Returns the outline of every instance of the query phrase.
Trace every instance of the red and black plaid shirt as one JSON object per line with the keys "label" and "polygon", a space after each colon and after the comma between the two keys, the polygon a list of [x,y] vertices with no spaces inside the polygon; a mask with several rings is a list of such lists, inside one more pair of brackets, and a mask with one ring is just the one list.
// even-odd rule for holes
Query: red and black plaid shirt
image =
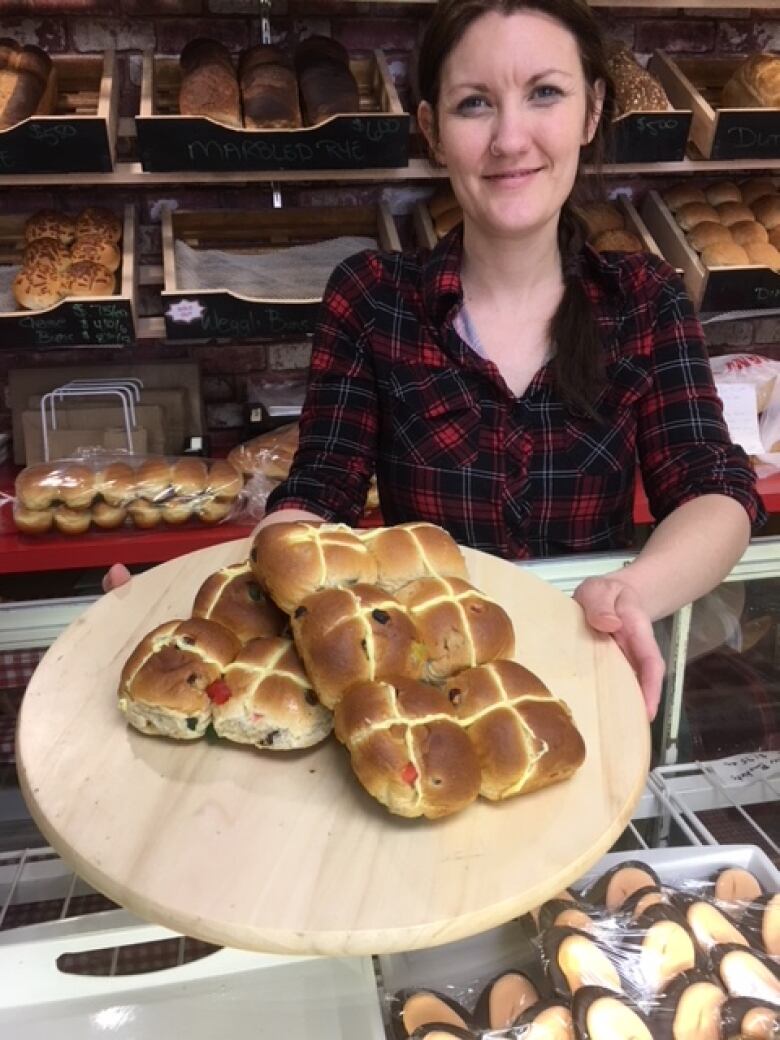
{"label": "red and black plaid shirt", "polygon": [[376,471],[383,519],[387,525],[422,519],[444,526],[457,541],[510,559],[625,548],[631,542],[633,493],[638,462],[654,516],[660,519],[687,500],[712,492],[733,497],[745,507],[754,525],[764,520],[752,471],[742,450],[731,445],[713,383],[701,330],[677,275],[666,263],[647,254],[602,256],[587,248],[580,258],[580,272],[602,333],[607,385],[595,405],[603,423],[568,410],[558,398],[549,365],[540,369],[521,398],[514,398],[494,364],[475,353],[454,330],[453,320],[463,302],[460,275],[462,240],[459,228],[429,253],[406,254],[363,252],[337,267],[326,290],[314,340],[308,393],[301,418],[300,445],[288,479],[269,496],[268,512],[287,507],[307,509],[328,520],[358,523],[371,474]]}

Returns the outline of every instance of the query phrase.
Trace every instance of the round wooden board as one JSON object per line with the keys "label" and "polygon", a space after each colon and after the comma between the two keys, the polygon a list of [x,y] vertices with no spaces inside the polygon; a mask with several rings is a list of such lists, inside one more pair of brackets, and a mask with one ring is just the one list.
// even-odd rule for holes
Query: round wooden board
{"label": "round wooden board", "polygon": [[248,542],[241,540],[198,551],[152,569],[93,605],[57,639],[36,670],[23,700],[17,741],[20,781],[34,820],[62,857],[93,886],[133,912],[188,935],[224,945],[277,953],[351,955],[401,951],[438,945],[491,928],[540,904],[576,879],[612,845],[625,826],[642,791],[649,763],[649,730],[636,679],[615,643],[586,627],[579,607],[568,597],[514,564],[471,550],[465,550],[472,582],[509,610],[517,635],[517,657],[569,704],[587,745],[587,761],[570,781],[495,805],[481,800],[461,813],[437,822],[393,817],[361,788],[351,771],[347,754],[333,738],[305,753],[274,753],[208,739],[190,743],[145,736],[128,727],[115,702],[121,665],[146,632],[164,620],[188,616],[195,592],[207,575],[246,556]]}

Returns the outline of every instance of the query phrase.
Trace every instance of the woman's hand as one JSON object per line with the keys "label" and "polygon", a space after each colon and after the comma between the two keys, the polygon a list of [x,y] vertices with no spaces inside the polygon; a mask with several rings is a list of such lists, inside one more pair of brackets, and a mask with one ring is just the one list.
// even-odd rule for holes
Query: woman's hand
{"label": "woman's hand", "polygon": [[637,676],[650,721],[655,717],[660,700],[665,664],[653,633],[651,619],[634,590],[616,576],[587,578],[576,590],[573,597],[583,609],[588,623],[597,631],[611,634],[623,652]]}
{"label": "woman's hand", "polygon": [[109,592],[129,582],[131,575],[128,569],[122,564],[117,563],[112,565],[102,580],[102,587],[104,592]]}

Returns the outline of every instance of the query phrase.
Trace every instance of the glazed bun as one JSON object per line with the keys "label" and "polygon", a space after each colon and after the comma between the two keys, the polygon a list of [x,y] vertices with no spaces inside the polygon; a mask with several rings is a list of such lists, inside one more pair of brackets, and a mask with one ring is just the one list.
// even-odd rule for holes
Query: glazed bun
{"label": "glazed bun", "polygon": [[25,509],[32,510],[44,510],[59,500],[59,487],[61,464],[52,462],[32,465],[22,470],[17,476],[15,482],[15,493],[18,500]]}
{"label": "glazed bun", "polygon": [[80,535],[85,533],[91,525],[91,515],[89,509],[72,509],[64,505],[55,506],[53,513],[54,524],[59,533],[70,535]]}
{"label": "glazed bun", "polygon": [[702,189],[686,182],[684,182],[670,188],[663,192],[662,196],[667,206],[673,213],[677,213],[683,206],[693,203],[706,204],[708,203],[707,197]]}
{"label": "glazed bun", "polygon": [[55,239],[65,245],[70,245],[74,240],[76,233],[75,221],[69,215],[53,210],[40,210],[33,214],[26,222],[24,232],[27,243],[42,237]]}
{"label": "glazed bun", "polygon": [[641,252],[645,250],[645,246],[635,233],[625,230],[604,231],[591,240],[592,247],[600,252]]}
{"label": "glazed bun", "polygon": [[226,667],[224,679],[229,695],[212,706],[213,725],[217,735],[233,741],[272,751],[296,750],[310,747],[320,742],[330,734],[333,726],[333,715],[317,699],[291,640],[275,637],[263,637],[251,640],[239,652],[234,662]]}
{"label": "glazed bun", "polygon": [[150,502],[159,502],[173,494],[171,465],[163,458],[149,457],[135,471],[136,494]]}
{"label": "glazed bun", "polygon": [[59,481],[59,499],[67,506],[73,509],[82,509],[87,507],[92,503],[98,492],[95,472],[87,466],[77,463],[62,463]]}
{"label": "glazed bun", "polygon": [[263,592],[253,576],[248,562],[225,567],[208,577],[196,594],[192,611],[193,616],[215,621],[230,630],[242,644],[261,637],[265,638],[281,636],[287,624],[287,617]]}
{"label": "glazed bun", "polygon": [[75,238],[94,235],[114,243],[119,243],[122,236],[122,223],[115,213],[110,210],[100,207],[89,207],[80,212],[75,223]]}
{"label": "glazed bun", "polygon": [[515,647],[513,626],[506,610],[460,578],[424,578],[405,585],[396,595],[399,602],[408,611],[425,649],[426,660],[423,678],[430,682],[440,682],[460,671],[500,658],[512,657]]}
{"label": "glazed bun", "polygon": [[740,266],[749,264],[749,258],[744,248],[733,242],[721,242],[708,247],[703,250],[701,256],[702,261],[707,267],[728,266]]}
{"label": "glazed bun", "polygon": [[589,240],[603,232],[623,229],[625,225],[625,219],[620,209],[611,202],[595,202],[582,207],[579,212],[587,227],[587,235]]}
{"label": "glazed bun", "polygon": [[190,497],[202,495],[206,487],[208,475],[208,469],[206,463],[200,458],[182,458],[175,461],[171,468],[170,480],[175,494],[185,497]]}
{"label": "glazed bun", "polygon": [[33,267],[40,263],[49,264],[61,272],[71,263],[71,256],[69,248],[59,240],[52,237],[40,237],[28,242],[24,249],[22,259],[23,267]]}
{"label": "glazed bun", "polygon": [[721,222],[718,211],[707,203],[691,202],[680,207],[676,212],[676,219],[681,228],[685,231],[690,231],[698,224],[704,221]]}
{"label": "glazed bun", "polygon": [[65,270],[63,278],[63,286],[65,294],[69,296],[94,297],[107,296],[113,294],[115,287],[115,275],[101,264],[88,260],[80,260],[70,264]]}
{"label": "glazed bun", "polygon": [[65,296],[65,276],[50,262],[42,260],[20,269],[13,282],[12,289],[14,298],[20,306],[33,310],[43,310],[54,306]]}
{"label": "glazed bun", "polygon": [[751,209],[747,206],[740,202],[727,201],[720,204],[716,207],[721,222],[727,227],[739,222],[753,220],[753,215]]}
{"label": "glazed bun", "polygon": [[759,264],[780,272],[780,252],[771,243],[758,243],[754,242],[747,245],[745,248],[751,264]]}
{"label": "glazed bun", "polygon": [[224,499],[233,500],[238,496],[243,487],[243,479],[239,471],[227,460],[217,460],[210,465],[206,481],[206,490],[208,494],[218,499]]}
{"label": "glazed bun", "polygon": [[120,506],[125,505],[134,497],[136,481],[135,472],[131,466],[125,463],[117,462],[108,465],[96,475],[95,482],[98,492],[107,504],[111,506]]}
{"label": "glazed bun", "polygon": [[92,520],[95,525],[103,529],[115,529],[123,525],[127,516],[127,512],[126,508],[122,506],[112,505],[105,501],[101,501],[94,504],[91,509]]}
{"label": "glazed bun", "polygon": [[465,560],[459,547],[452,537],[441,527],[426,522],[412,522],[391,527],[375,528],[357,533],[376,561],[377,569],[376,583],[387,591],[394,592],[411,581],[426,577],[456,577],[467,581],[468,575]]}
{"label": "glazed bun", "polygon": [[754,220],[744,220],[731,225],[730,230],[731,236],[734,242],[741,246],[745,247],[750,244],[761,243],[767,243],[769,239],[767,230],[758,222]]}
{"label": "glazed bun", "polygon": [[142,498],[137,498],[130,502],[127,507],[128,513],[134,525],[139,528],[144,529],[150,529],[160,524],[162,520],[161,510],[159,506]]}
{"label": "glazed bun", "polygon": [[700,252],[704,249],[717,243],[733,241],[732,230],[718,222],[704,221],[693,228],[686,236],[693,248]]}
{"label": "glazed bun", "polygon": [[742,201],[747,205],[752,205],[752,203],[763,196],[772,195],[776,193],[778,189],[773,180],[769,178],[754,178],[741,183],[740,187],[742,194]]}
{"label": "glazed bun", "polygon": [[335,710],[335,733],[350,753],[352,768],[364,788],[393,813],[405,817],[423,816],[432,819],[452,814],[474,802],[479,793],[481,778],[477,753],[465,730],[458,722],[454,708],[438,689],[407,678],[394,678],[384,682],[354,684],[345,694]]}
{"label": "glazed bun", "polygon": [[424,655],[415,628],[406,611],[393,596],[374,585],[357,584],[353,587],[325,588],[306,596],[292,614],[291,625],[296,646],[320,701],[328,708],[334,708],[347,688],[354,683],[383,680],[393,675],[406,675],[417,678],[422,672]]}
{"label": "glazed bun", "polygon": [[16,501],[13,511],[14,524],[21,533],[39,535],[49,532],[53,525],[53,508],[30,509]]}
{"label": "glazed bun", "polygon": [[71,248],[71,258],[73,262],[82,261],[88,261],[99,264],[112,273],[117,271],[121,263],[121,254],[115,242],[98,234],[84,234],[77,237]]}
{"label": "glazed bun", "polygon": [[751,204],[752,213],[754,214],[756,219],[762,223],[769,232],[780,225],[780,194],[773,194],[760,197]]}
{"label": "glazed bun", "polygon": [[129,723],[142,732],[189,740],[202,736],[212,718],[212,699],[221,700],[225,693],[223,673],[241,648],[234,635],[219,625],[202,619],[168,621],[146,635],[127,660],[121,672],[118,696],[120,709],[126,716]]}

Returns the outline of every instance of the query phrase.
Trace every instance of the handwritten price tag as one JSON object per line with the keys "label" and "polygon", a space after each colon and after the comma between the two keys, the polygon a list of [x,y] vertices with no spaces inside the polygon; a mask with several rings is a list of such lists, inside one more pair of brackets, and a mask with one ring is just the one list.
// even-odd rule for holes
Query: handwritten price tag
{"label": "handwritten price tag", "polygon": [[720,781],[725,786],[746,785],[763,780],[769,780],[780,779],[780,752],[764,752],[758,751],[721,759],[709,763],[710,767]]}

